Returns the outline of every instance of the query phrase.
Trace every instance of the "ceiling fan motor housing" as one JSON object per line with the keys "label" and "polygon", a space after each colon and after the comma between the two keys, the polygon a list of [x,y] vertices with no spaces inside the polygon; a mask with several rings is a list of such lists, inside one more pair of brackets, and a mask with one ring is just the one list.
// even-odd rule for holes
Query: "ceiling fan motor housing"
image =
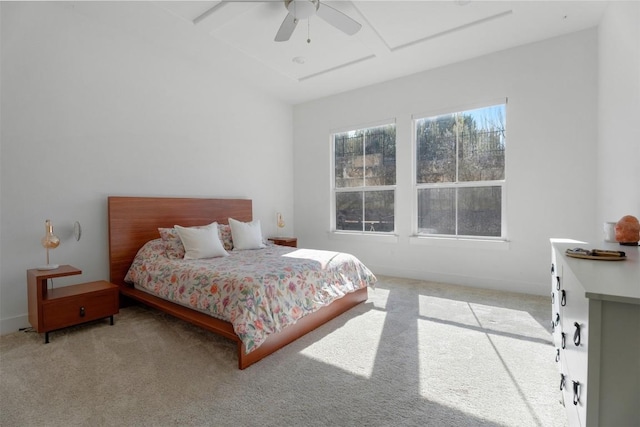
{"label": "ceiling fan motor housing", "polygon": [[294,18],[298,20],[302,19],[306,19],[315,14],[319,7],[319,0],[285,0],[285,6],[290,14],[294,16]]}

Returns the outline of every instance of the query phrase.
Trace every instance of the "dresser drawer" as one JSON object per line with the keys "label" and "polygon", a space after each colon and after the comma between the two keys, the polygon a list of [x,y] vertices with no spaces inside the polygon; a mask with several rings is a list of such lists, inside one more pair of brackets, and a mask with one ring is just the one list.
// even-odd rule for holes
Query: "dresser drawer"
{"label": "dresser drawer", "polygon": [[59,289],[43,303],[44,331],[50,331],[98,319],[112,316],[119,312],[118,293],[118,287],[107,282],[93,282]]}
{"label": "dresser drawer", "polygon": [[574,395],[573,384],[572,379],[567,376],[565,379],[565,385],[562,391],[562,395],[563,399],[562,402],[565,408],[567,416],[568,425],[571,426],[581,427],[584,426],[584,418],[581,418],[580,413],[578,406],[573,404]]}
{"label": "dresser drawer", "polygon": [[563,271],[563,286],[566,291],[566,304],[563,308],[561,313],[562,321],[562,330],[566,335],[566,355],[570,370],[574,376],[578,375],[586,377],[587,369],[589,321],[589,305],[588,300],[585,296],[585,292],[573,274],[566,267]]}

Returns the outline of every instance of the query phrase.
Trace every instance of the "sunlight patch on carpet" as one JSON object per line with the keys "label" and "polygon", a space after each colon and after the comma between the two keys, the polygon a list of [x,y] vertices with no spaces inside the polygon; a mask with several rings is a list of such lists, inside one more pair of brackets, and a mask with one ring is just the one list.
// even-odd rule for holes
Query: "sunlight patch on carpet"
{"label": "sunlight patch on carpet", "polygon": [[374,288],[368,288],[368,295],[369,297],[368,302],[373,303],[376,309],[386,309],[390,294],[390,290],[378,287]]}
{"label": "sunlight patch on carpet", "polygon": [[473,303],[468,303],[469,307],[477,319],[477,324],[482,327],[488,330],[510,334],[516,336],[521,336],[523,340],[531,338],[550,341],[549,330],[539,324],[531,314],[526,311]]}
{"label": "sunlight patch on carpet", "polygon": [[385,321],[387,316],[385,312],[372,310],[365,315],[351,319],[342,326],[321,339],[315,342],[300,352],[307,357],[336,367],[353,374],[366,378],[370,378],[373,371]]}
{"label": "sunlight patch on carpet", "polygon": [[[418,320],[420,393],[426,399],[481,419],[488,413],[500,412],[487,411],[486,407],[495,405],[496,401],[509,402],[512,408],[511,401],[515,391],[508,374],[502,367],[494,350],[483,333],[475,330],[453,325],[425,320]],[[484,365],[494,367],[498,365],[498,369],[480,369],[476,367]],[[474,370],[470,371],[470,366],[475,366]],[[500,422],[496,418],[491,422]]]}
{"label": "sunlight patch on carpet", "polygon": [[420,317],[429,319],[440,320],[449,323],[453,323],[461,325],[478,326],[477,322],[466,301],[459,301],[446,298],[421,295],[419,297],[419,313]]}
{"label": "sunlight patch on carpet", "polygon": [[[421,295],[417,323],[420,393],[424,398],[481,419],[486,412],[500,414],[499,410],[486,411],[487,406],[495,406],[497,402],[508,402],[505,413],[494,419],[483,419],[499,424],[517,419],[522,420],[522,425],[540,425],[540,415],[545,409],[536,402],[529,399],[533,391],[553,382],[553,371],[537,368],[548,364],[551,353],[547,351],[549,334],[528,312],[495,306]],[[536,363],[535,372],[549,372],[550,376],[543,379],[529,377],[526,364]]]}

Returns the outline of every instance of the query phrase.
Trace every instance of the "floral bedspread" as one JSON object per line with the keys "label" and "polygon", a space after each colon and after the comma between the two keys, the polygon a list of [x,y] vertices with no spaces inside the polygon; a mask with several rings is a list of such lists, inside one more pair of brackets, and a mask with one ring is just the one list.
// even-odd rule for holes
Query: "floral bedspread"
{"label": "floral bedspread", "polygon": [[229,252],[229,256],[217,258],[192,260],[171,260],[165,254],[165,246],[160,238],[149,242],[138,252],[124,280],[155,295],[206,313],[231,323],[236,333],[243,342],[248,353],[260,346],[269,334],[277,332],[308,314],[355,290],[376,284],[376,279],[372,272],[353,255],[337,252],[303,249],[272,245],[262,249]]}

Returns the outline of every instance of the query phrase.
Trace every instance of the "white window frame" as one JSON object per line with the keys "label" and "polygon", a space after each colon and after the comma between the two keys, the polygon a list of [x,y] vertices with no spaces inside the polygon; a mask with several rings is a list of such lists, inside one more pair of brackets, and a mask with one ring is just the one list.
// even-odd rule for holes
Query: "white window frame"
{"label": "white window frame", "polygon": [[[509,143],[505,142],[505,168],[503,180],[480,181],[458,181],[451,183],[422,183],[418,184],[416,179],[418,163],[417,154],[417,140],[416,136],[417,126],[417,121],[427,118],[463,112],[471,110],[503,104],[505,105],[505,121],[506,123],[508,100],[507,97],[484,102],[480,102],[452,108],[445,108],[425,113],[412,114],[411,118],[412,144],[412,217],[412,235],[410,241],[414,243],[432,243],[441,244],[448,241],[485,242],[508,243],[507,226],[507,164],[508,160],[507,149]],[[457,189],[458,188],[501,187],[501,236],[485,236],[438,234],[419,232],[418,219],[418,193],[420,189],[440,188]],[[456,171],[458,167],[458,144],[456,144]],[[457,223],[458,209],[456,205],[456,229]],[[471,243],[471,247],[476,246]]]}
{"label": "white window frame", "polygon": [[[341,188],[336,187],[335,166],[335,135],[341,133],[391,125],[395,126],[397,132],[397,124],[395,119],[388,119],[355,126],[351,126],[335,129],[330,131],[329,139],[330,147],[330,166],[331,170],[330,177],[331,199],[330,206],[330,233],[334,235],[376,236],[384,238],[388,236],[396,236],[397,224],[396,217],[397,219],[397,168],[396,171],[396,184],[392,185],[376,186],[347,187]],[[377,231],[355,230],[338,230],[336,222],[336,194],[341,193],[370,192],[368,191],[393,191],[394,203],[394,220],[393,231],[389,232]],[[396,168],[397,166],[397,133],[396,135]],[[363,219],[365,207],[363,203]]]}

